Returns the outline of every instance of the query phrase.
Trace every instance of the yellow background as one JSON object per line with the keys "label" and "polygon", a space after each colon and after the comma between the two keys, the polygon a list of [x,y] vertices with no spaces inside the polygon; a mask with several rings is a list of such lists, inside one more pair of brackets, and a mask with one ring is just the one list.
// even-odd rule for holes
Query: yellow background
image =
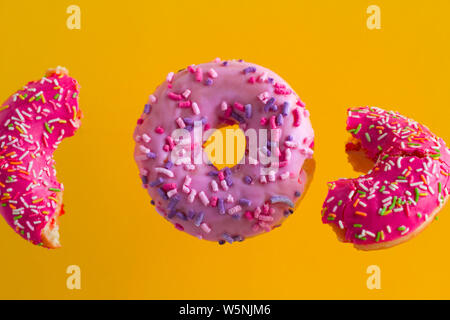
{"label": "yellow background", "polygon": [[[47,68],[63,64],[81,84],[81,107],[85,115],[82,126],[76,136],[65,141],[56,153],[58,176],[65,185],[65,204],[67,213],[61,220],[63,248],[55,251],[35,247],[18,237],[4,222],[0,220],[0,298],[82,299],[87,298],[257,299],[344,298],[450,298],[450,259],[448,254],[450,221],[450,207],[443,209],[438,220],[420,235],[407,243],[384,251],[359,253],[351,245],[339,243],[331,229],[321,223],[320,208],[327,191],[326,182],[337,178],[355,176],[344,151],[346,110],[347,106],[374,105],[397,110],[426,124],[437,134],[449,140],[450,81],[449,0],[421,1],[281,1],[195,1],[191,0],[157,1],[10,1],[0,0],[0,73],[1,77],[0,96],[2,101],[28,81],[41,77]],[[176,71],[190,64],[210,61],[216,57],[239,58],[268,67],[284,77],[307,104],[315,130],[317,170],[308,195],[297,211],[280,229],[235,245],[223,245],[199,240],[177,230],[153,211],[148,195],[141,187],[133,157],[132,132],[148,96],[170,71]],[[73,264],[80,265],[82,274],[82,290],[66,289],[66,267]],[[381,30],[367,30],[366,9],[371,3],[381,7]],[[81,7],[81,30],[68,30],[66,9],[71,3]],[[374,263],[381,268],[381,290],[368,290],[366,268]]]}

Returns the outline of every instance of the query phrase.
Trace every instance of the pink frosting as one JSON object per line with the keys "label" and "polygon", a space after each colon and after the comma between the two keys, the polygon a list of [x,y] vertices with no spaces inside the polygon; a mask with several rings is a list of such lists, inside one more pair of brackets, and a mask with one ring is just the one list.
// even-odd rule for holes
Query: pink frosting
{"label": "pink frosting", "polygon": [[[237,241],[272,229],[280,225],[283,219],[292,213],[294,205],[304,190],[307,177],[302,168],[304,160],[311,157],[314,137],[308,113],[304,104],[286,82],[273,72],[263,67],[241,61],[217,61],[189,67],[174,74],[170,73],[164,83],[159,86],[149,100],[135,130],[134,137],[136,142],[135,157],[144,187],[148,190],[157,211],[177,228],[200,238],[221,243]],[[237,123],[244,132],[247,128],[260,129],[280,128],[279,159],[282,165],[272,177],[260,177],[261,164],[251,164],[246,153],[244,164],[220,170],[211,165],[204,164],[191,166],[170,163],[170,150],[176,142],[169,135],[181,125],[189,129],[191,122],[203,120],[204,130]]]}
{"label": "pink frosting", "polygon": [[53,152],[65,137],[72,136],[78,127],[79,116],[78,99],[78,84],[75,80],[63,73],[59,68],[37,81],[30,82],[7,99],[0,108],[0,167],[1,213],[9,225],[20,235],[34,244],[42,245],[41,238],[42,229],[50,222],[55,215],[58,193],[63,190],[63,185],[57,181]]}
{"label": "pink frosting", "polygon": [[443,205],[448,195],[450,153],[443,140],[432,134],[428,128],[395,112],[373,107],[363,107],[348,110],[347,130],[357,139],[368,157],[376,161],[374,168],[366,174],[354,179],[342,179],[329,183],[329,191],[323,205],[322,216],[323,223],[334,224],[344,233],[344,241],[363,245],[393,241],[414,231],[427,221],[438,208]]}

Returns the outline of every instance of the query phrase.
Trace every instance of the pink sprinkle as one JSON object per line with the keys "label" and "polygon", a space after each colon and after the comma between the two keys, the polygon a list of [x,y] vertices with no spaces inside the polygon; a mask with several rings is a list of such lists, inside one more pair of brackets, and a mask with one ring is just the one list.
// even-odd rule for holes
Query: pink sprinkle
{"label": "pink sprinkle", "polygon": [[264,82],[268,79],[268,75],[267,72],[264,72],[259,76],[257,81],[260,82]]}
{"label": "pink sprinkle", "polygon": [[206,125],[205,123],[204,130],[206,131],[210,129],[211,127],[211,126],[208,122]]}
{"label": "pink sprinkle", "polygon": [[305,107],[305,103],[299,98],[296,103],[297,105],[301,107]]}
{"label": "pink sprinkle", "polygon": [[257,96],[259,100],[263,102],[264,104],[268,99],[270,94],[266,91],[264,92],[263,92]]}
{"label": "pink sprinkle", "polygon": [[203,192],[205,191],[201,191],[199,194],[199,197],[204,206],[208,206],[210,202],[205,193]]}
{"label": "pink sprinkle", "polygon": [[170,99],[177,101],[182,100],[183,98],[182,96],[173,92],[168,92],[168,94],[167,94]]}
{"label": "pink sprinkle", "polygon": [[200,114],[200,110],[197,103],[195,102],[193,102],[191,106],[192,108],[193,113],[196,115]]}
{"label": "pink sprinkle", "polygon": [[185,176],[184,185],[189,186],[192,180],[192,178],[188,175]]}
{"label": "pink sprinkle", "polygon": [[141,118],[140,117],[137,121],[137,124],[140,125],[142,124],[144,120]]}
{"label": "pink sprinkle", "polygon": [[245,217],[249,220],[253,220],[253,215],[251,211],[246,211],[244,214]]}
{"label": "pink sprinkle", "polygon": [[180,101],[178,105],[178,107],[183,108],[190,108],[192,103],[190,102],[192,101],[188,100],[186,101]]}
{"label": "pink sprinkle", "polygon": [[166,193],[168,191],[174,189],[177,187],[176,183],[167,183],[163,185],[162,188]]}
{"label": "pink sprinkle", "polygon": [[159,126],[156,128],[155,127],[155,132],[159,134],[163,134],[165,132],[163,128]]}
{"label": "pink sprinkle", "polygon": [[267,123],[267,118],[263,117],[262,117],[260,121],[261,126],[262,125],[266,125]]}
{"label": "pink sprinkle", "polygon": [[224,180],[224,175],[223,171],[219,171],[218,173],[218,177],[220,181]]}
{"label": "pink sprinkle", "polygon": [[170,149],[169,145],[165,144],[163,147],[163,150],[167,152],[167,151],[171,150]]}
{"label": "pink sprinkle", "polygon": [[275,115],[272,115],[270,119],[271,128],[274,129],[278,128],[277,127],[275,120],[276,116],[275,118]]}
{"label": "pink sprinkle", "polygon": [[221,104],[221,109],[222,111],[226,111],[228,109],[228,105],[227,102],[223,101]]}
{"label": "pink sprinkle", "polygon": [[187,68],[187,70],[191,73],[195,73],[195,69],[194,65],[189,65]]}
{"label": "pink sprinkle", "polygon": [[171,136],[167,136],[166,138],[166,142],[167,142],[169,146],[169,150],[172,150],[173,149],[175,145],[173,140]]}
{"label": "pink sprinkle", "polygon": [[293,109],[294,123],[293,125],[296,127],[300,126],[300,113],[298,108],[294,108],[296,109]]}
{"label": "pink sprinkle", "polygon": [[195,80],[199,82],[201,82],[203,79],[203,72],[201,68],[199,67],[198,67],[195,73]]}
{"label": "pink sprinkle", "polygon": [[254,84],[256,82],[256,78],[253,76],[251,76],[248,80],[249,83]]}
{"label": "pink sprinkle", "polygon": [[186,99],[188,99],[191,93],[191,90],[187,89],[182,93],[182,96]]}
{"label": "pink sprinkle", "polygon": [[204,221],[203,223],[201,223],[200,227],[204,232],[208,233],[212,230],[211,229]]}
{"label": "pink sprinkle", "polygon": [[232,109],[230,106],[225,112],[224,116],[226,117],[230,117],[232,113]]}
{"label": "pink sprinkle", "polygon": [[152,103],[156,103],[157,99],[153,94],[149,96],[149,102]]}
{"label": "pink sprinkle", "polygon": [[174,76],[174,72],[169,72],[166,79],[168,83],[169,82],[172,82]]}
{"label": "pink sprinkle", "polygon": [[234,105],[235,108],[240,111],[244,111],[244,106],[241,104],[237,102],[235,102]]}
{"label": "pink sprinkle", "polygon": [[175,223],[175,228],[181,231],[185,230],[184,229],[184,227],[178,223]]}
{"label": "pink sprinkle", "polygon": [[215,196],[211,197],[211,205],[212,207],[216,207],[218,200],[219,199]]}
{"label": "pink sprinkle", "polygon": [[208,71],[208,74],[210,77],[214,79],[218,77],[218,75],[216,71],[212,68]]}

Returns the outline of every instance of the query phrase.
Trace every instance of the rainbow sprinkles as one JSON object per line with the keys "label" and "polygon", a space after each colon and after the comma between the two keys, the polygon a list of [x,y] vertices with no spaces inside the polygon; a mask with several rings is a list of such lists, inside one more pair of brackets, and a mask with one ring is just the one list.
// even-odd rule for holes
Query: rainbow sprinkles
{"label": "rainbow sprinkles", "polygon": [[425,126],[394,112],[374,107],[361,107],[348,110],[347,130],[352,134],[354,141],[351,148],[364,150],[367,156],[375,162],[375,167],[366,174],[354,179],[342,179],[329,183],[329,191],[323,205],[322,214],[322,222],[332,225],[342,241],[353,243],[357,248],[366,250],[390,247],[410,239],[430,223],[447,200],[449,191],[450,153],[444,141],[435,135]]}

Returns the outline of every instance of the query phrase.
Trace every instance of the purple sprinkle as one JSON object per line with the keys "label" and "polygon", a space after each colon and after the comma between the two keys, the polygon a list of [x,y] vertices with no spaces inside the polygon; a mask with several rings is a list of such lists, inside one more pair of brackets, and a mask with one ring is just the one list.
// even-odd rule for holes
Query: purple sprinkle
{"label": "purple sprinkle", "polygon": [[297,197],[298,197],[302,194],[298,191],[295,191],[294,195]]}
{"label": "purple sprinkle", "polygon": [[293,140],[293,136],[292,135],[288,135],[286,138],[287,141],[292,141]]}
{"label": "purple sprinkle", "polygon": [[192,118],[186,117],[187,118],[183,118],[183,122],[184,121],[186,125],[192,125],[193,123],[193,122]]}
{"label": "purple sprinkle", "polygon": [[224,232],[222,236],[224,240],[231,244],[231,242],[232,244],[234,240],[233,239],[229,234],[225,233]]}
{"label": "purple sprinkle", "polygon": [[252,105],[250,104],[246,104],[245,107],[245,114],[246,118],[251,118],[252,116]]}
{"label": "purple sprinkle", "polygon": [[156,153],[152,152],[149,152],[145,155],[147,155],[147,158],[151,159],[155,159],[156,157]]}
{"label": "purple sprinkle", "polygon": [[285,217],[288,217],[290,214],[291,213],[287,210],[286,209],[283,213]]}
{"label": "purple sprinkle", "polygon": [[[177,195],[176,195],[172,197],[169,201],[168,207],[167,207],[169,211],[172,211],[178,203],[180,200],[179,196]],[[160,187],[158,190],[162,190]]]}
{"label": "purple sprinkle", "polygon": [[157,190],[160,196],[165,200],[169,199],[168,198],[168,197],[165,192],[162,188],[158,188]]}
{"label": "purple sprinkle", "polygon": [[228,167],[226,167],[222,170],[224,170],[225,176],[231,176],[232,174],[231,169]]}
{"label": "purple sprinkle", "polygon": [[176,210],[172,210],[168,213],[167,217],[170,219],[174,218],[177,213],[177,212]]}
{"label": "purple sprinkle", "polygon": [[287,116],[289,112],[290,107],[289,102],[285,101],[287,102],[284,102],[282,106],[282,110],[281,112],[283,116]]}
{"label": "purple sprinkle", "polygon": [[146,176],[141,176],[142,183],[144,184],[148,184],[148,177]]}
{"label": "purple sprinkle", "polygon": [[231,114],[232,119],[233,118],[240,123],[246,122],[245,121],[245,119],[240,115],[233,110]]}
{"label": "purple sprinkle", "polygon": [[242,216],[238,213],[234,214],[233,213],[232,218],[235,220],[239,220],[241,217]]}
{"label": "purple sprinkle", "polygon": [[226,241],[225,241],[221,239],[222,240],[218,240],[219,245],[221,245],[225,244]]}
{"label": "purple sprinkle", "polygon": [[211,78],[207,78],[205,82],[205,85],[209,86],[213,84],[213,80]]}
{"label": "purple sprinkle", "polygon": [[223,61],[222,64],[222,66],[227,66],[228,65],[228,61]]}
{"label": "purple sprinkle", "polygon": [[155,201],[153,200],[152,200],[149,202],[153,205],[155,205]]}
{"label": "purple sprinkle", "polygon": [[224,200],[221,198],[219,198],[218,201],[218,209],[220,214],[225,214]]}
{"label": "purple sprinkle", "polygon": [[160,177],[157,178],[157,179],[153,181],[149,184],[151,187],[155,187],[161,185],[164,181],[164,179]]}
{"label": "purple sprinkle", "polygon": [[187,215],[188,219],[192,220],[193,219],[195,215],[195,211],[191,209],[189,210]]}
{"label": "purple sprinkle", "polygon": [[278,106],[275,104],[270,107],[270,111],[276,112],[277,110],[278,112]]}
{"label": "purple sprinkle", "polygon": [[244,69],[243,72],[245,74],[252,73],[256,72],[256,67],[248,67]]}
{"label": "purple sprinkle", "polygon": [[247,176],[244,177],[244,182],[247,184],[251,184],[252,180],[252,178],[251,177],[247,175]]}
{"label": "purple sprinkle", "polygon": [[211,171],[206,174],[209,176],[218,176],[218,172],[216,171]]}
{"label": "purple sprinkle", "polygon": [[239,198],[239,204],[247,207],[252,205],[250,204],[252,203],[251,200],[245,198],[241,198],[240,200]]}
{"label": "purple sprinkle", "polygon": [[274,79],[270,77],[268,79],[269,83],[273,83],[274,81]]}
{"label": "purple sprinkle", "polygon": [[152,106],[149,104],[145,104],[144,108],[144,112],[145,114],[149,114],[151,110]]}
{"label": "purple sprinkle", "polygon": [[274,104],[275,100],[272,96],[266,103],[264,107],[264,111],[267,112],[269,111]]}
{"label": "purple sprinkle", "polygon": [[202,116],[200,120],[201,120],[201,121],[204,126],[207,122],[207,117],[203,116]]}
{"label": "purple sprinkle", "polygon": [[233,184],[232,177],[230,176],[226,176],[225,179],[226,182],[229,187],[231,187]]}
{"label": "purple sprinkle", "polygon": [[194,225],[198,227],[200,226],[203,221],[204,215],[204,213],[203,212],[199,212],[196,216],[194,220]]}
{"label": "purple sprinkle", "polygon": [[181,212],[177,212],[176,215],[177,217],[185,221],[187,221],[187,218],[185,214]]}
{"label": "purple sprinkle", "polygon": [[237,236],[233,236],[233,240],[238,242],[242,242],[244,239],[244,237],[240,235],[235,235]]}
{"label": "purple sprinkle", "polygon": [[167,169],[171,169],[173,166],[173,161],[172,163],[169,159],[165,164],[164,167]]}
{"label": "purple sprinkle", "polygon": [[278,114],[278,116],[276,118],[276,123],[278,126],[282,126],[283,124],[283,118],[282,114]]}
{"label": "purple sprinkle", "polygon": [[183,129],[185,129],[190,132],[193,130],[193,125],[185,125],[187,126]]}

